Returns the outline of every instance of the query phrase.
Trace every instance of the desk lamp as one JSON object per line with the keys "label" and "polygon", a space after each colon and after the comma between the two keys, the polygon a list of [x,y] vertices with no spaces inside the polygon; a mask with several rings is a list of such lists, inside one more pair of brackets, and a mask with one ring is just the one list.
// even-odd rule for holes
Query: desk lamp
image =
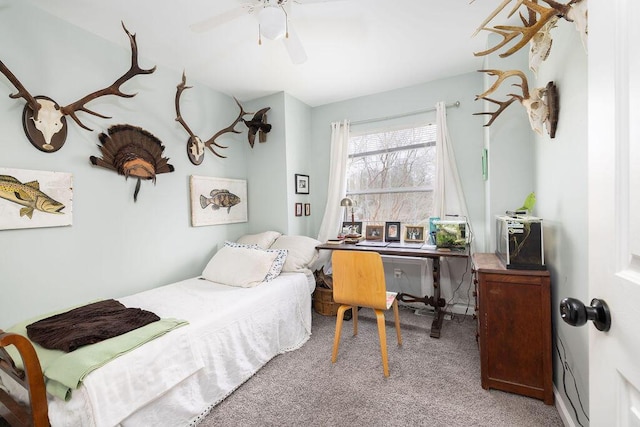
{"label": "desk lamp", "polygon": [[[350,229],[353,233],[354,221],[354,204],[351,198],[346,197],[341,200],[340,205],[341,207],[345,207],[347,208],[351,207],[351,225]],[[346,210],[345,208],[345,220],[346,218]]]}

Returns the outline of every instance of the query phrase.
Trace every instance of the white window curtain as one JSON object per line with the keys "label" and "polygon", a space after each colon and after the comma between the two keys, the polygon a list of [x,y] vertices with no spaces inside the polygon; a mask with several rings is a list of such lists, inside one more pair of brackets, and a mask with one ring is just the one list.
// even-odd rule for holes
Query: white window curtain
{"label": "white window curtain", "polygon": [[451,143],[447,125],[446,112],[446,107],[443,101],[436,104],[437,125],[436,142],[436,176],[432,216],[439,217],[442,219],[449,215],[456,215],[462,219],[468,219],[468,212],[458,171],[454,152]]}
{"label": "white window curtain", "polygon": [[[342,122],[335,122],[331,123],[331,143],[330,170],[329,174],[326,205],[324,214],[318,234],[318,240],[324,242],[328,239],[336,237],[338,233],[341,223],[343,217],[340,202],[346,195],[346,175],[348,148],[350,125],[349,121],[345,120]],[[327,265],[330,257],[330,251],[321,251],[320,258],[315,265]]]}
{"label": "white window curtain", "polygon": [[[459,219],[466,220],[468,233],[473,236],[466,203],[448,130],[446,116],[446,107],[444,102],[437,102],[436,107],[437,123],[436,146],[436,176],[432,216],[439,217],[443,219],[450,215],[457,215]],[[452,301],[466,304],[469,301],[462,301],[454,300],[453,291],[459,288],[466,290],[468,286],[459,286],[464,281],[470,281],[470,275],[465,276],[468,266],[468,260],[443,257],[441,261],[440,277],[441,295],[448,303]],[[466,292],[462,292],[458,297],[466,297]],[[471,239],[471,248],[473,253],[473,239]]]}

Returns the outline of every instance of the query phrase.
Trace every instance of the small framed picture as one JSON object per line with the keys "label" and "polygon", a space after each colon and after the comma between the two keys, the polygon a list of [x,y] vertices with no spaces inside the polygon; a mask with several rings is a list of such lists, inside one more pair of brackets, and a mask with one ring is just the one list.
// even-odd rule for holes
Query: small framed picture
{"label": "small framed picture", "polygon": [[295,216],[302,216],[303,210],[303,204],[301,203],[295,203]]}
{"label": "small framed picture", "polygon": [[311,214],[310,207],[310,203],[305,203],[304,206],[304,215],[306,216],[310,216]]}
{"label": "small framed picture", "polygon": [[412,242],[421,243],[425,241],[424,230],[423,226],[408,225],[405,227],[404,242]]}
{"label": "small framed picture", "polygon": [[309,194],[309,175],[295,174],[295,193],[298,194]]}
{"label": "small framed picture", "polygon": [[380,225],[367,225],[366,228],[366,240],[382,240],[384,235],[384,226]]}
{"label": "small framed picture", "polygon": [[385,242],[396,242],[401,240],[400,230],[401,224],[400,222],[385,222]]}
{"label": "small framed picture", "polygon": [[342,226],[343,232],[343,234],[350,235],[358,234],[358,235],[362,234],[362,222],[343,222]]}

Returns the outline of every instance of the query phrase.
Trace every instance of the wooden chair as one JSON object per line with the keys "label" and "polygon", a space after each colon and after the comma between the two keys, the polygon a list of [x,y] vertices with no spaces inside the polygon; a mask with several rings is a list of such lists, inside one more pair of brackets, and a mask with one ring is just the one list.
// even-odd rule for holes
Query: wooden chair
{"label": "wooden chair", "polygon": [[381,351],[384,376],[388,378],[389,374],[384,311],[393,306],[398,345],[402,344],[398,306],[396,293],[387,292],[382,260],[380,254],[374,252],[351,250],[335,250],[332,255],[333,277],[333,297],[335,302],[340,304],[336,316],[336,328],[332,356],[332,363],[336,362],[343,320],[343,316],[345,311],[352,307],[354,335],[357,335],[358,307],[372,308],[376,315]]}

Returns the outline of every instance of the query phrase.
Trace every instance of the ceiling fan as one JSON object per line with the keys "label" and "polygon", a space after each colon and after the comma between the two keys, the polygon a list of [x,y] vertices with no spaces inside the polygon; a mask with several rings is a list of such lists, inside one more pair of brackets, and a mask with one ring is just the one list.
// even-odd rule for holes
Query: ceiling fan
{"label": "ceiling fan", "polygon": [[301,4],[319,3],[343,0],[252,0],[222,13],[190,25],[190,29],[197,33],[209,31],[243,16],[247,14],[255,14],[258,20],[259,38],[259,44],[262,44],[262,37],[272,40],[282,39],[293,64],[303,64],[307,59],[306,52],[290,21],[292,3]]}

